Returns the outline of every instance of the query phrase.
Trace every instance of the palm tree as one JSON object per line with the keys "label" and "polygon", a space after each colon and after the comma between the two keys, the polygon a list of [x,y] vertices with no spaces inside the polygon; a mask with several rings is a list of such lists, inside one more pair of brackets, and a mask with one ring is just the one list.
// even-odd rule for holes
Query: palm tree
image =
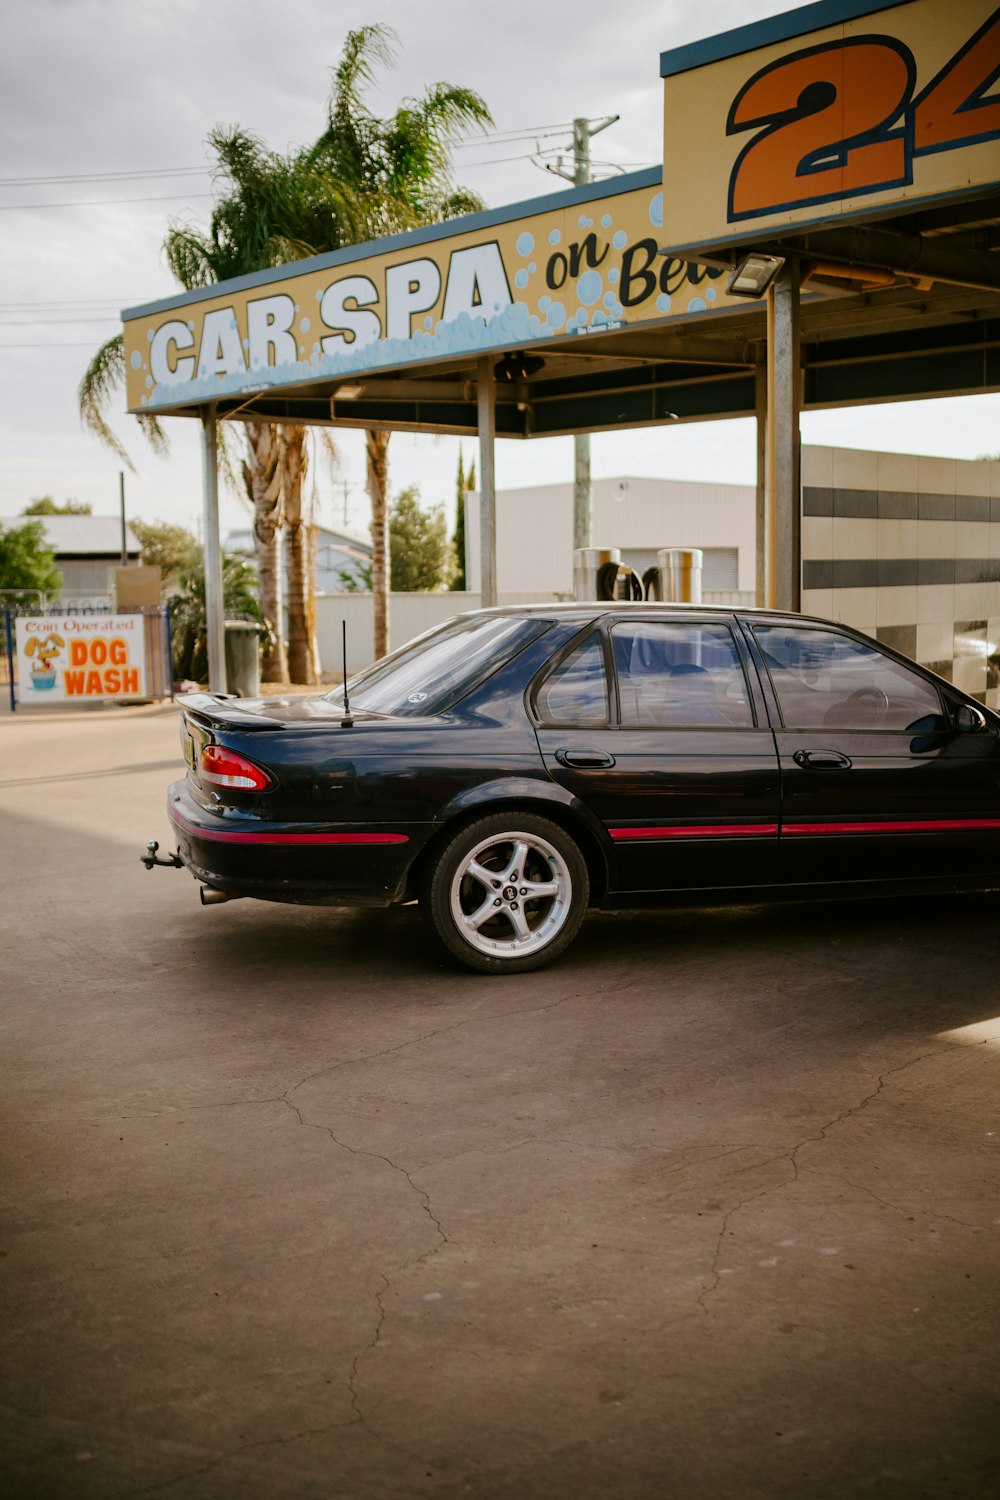
{"label": "palm tree", "polygon": [[[372,115],[362,96],[379,68],[393,63],[398,45],[395,33],[385,25],[369,25],[349,33],[334,75],[326,128],[311,146],[282,156],[245,130],[216,128],[208,137],[225,187],[206,231],[175,222],[169,229],[163,246],[169,266],[182,287],[192,289],[477,210],[483,206],[476,196],[453,186],[450,168],[451,151],[463,132],[493,123],[485,102],[472,91],[444,83],[430,87],[419,100],[405,100],[390,119]],[[291,668],[297,680],[309,681],[310,631],[296,612],[310,597],[311,549],[300,544],[311,523],[301,508],[307,466],[304,428],[247,421],[242,476],[252,506],[263,615],[277,628],[282,616],[278,540],[282,524],[290,525],[289,583]],[[376,658],[388,650],[388,432],[367,433],[367,456],[372,515]],[[124,382],[124,346],[120,335],[99,349],[80,384],[80,410],[84,420],[117,454],[129,460],[103,417],[111,392]],[[265,680],[287,680],[282,631],[275,627],[276,648],[265,667]],[[139,418],[154,442],[163,438],[154,418]]]}
{"label": "palm tree", "polygon": [[[318,170],[322,179],[340,184],[353,213],[361,217],[362,238],[376,238],[482,209],[482,200],[451,182],[451,150],[470,128],[485,128],[494,122],[484,100],[472,90],[444,83],[431,86],[420,99],[405,99],[391,118],[381,119],[369,110],[363,94],[381,68],[393,65],[399,41],[388,26],[373,24],[349,32],[334,77],[325,132],[305,156],[306,167]],[[388,650],[389,616],[388,457],[389,431],[371,430],[366,433],[368,487],[372,511],[372,578],[374,613],[374,651],[377,659]]]}

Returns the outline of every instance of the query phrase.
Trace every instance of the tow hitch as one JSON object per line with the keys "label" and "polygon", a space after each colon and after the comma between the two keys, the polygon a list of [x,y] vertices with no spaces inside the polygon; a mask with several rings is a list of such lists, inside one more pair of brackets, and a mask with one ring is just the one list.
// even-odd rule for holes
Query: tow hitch
{"label": "tow hitch", "polygon": [[166,858],[157,858],[157,852],[160,846],[156,840],[147,842],[145,855],[140,856],[140,860],[149,871],[155,866],[160,866],[170,868],[183,868],[183,863],[176,853]]}

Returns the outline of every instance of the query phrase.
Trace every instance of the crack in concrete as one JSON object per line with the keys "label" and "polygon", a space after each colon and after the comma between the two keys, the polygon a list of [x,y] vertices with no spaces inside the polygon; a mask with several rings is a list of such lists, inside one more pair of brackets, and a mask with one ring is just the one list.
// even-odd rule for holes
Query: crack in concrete
{"label": "crack in concrete", "polygon": [[792,1172],[780,1183],[762,1188],[737,1203],[726,1212],[717,1236],[709,1273],[709,1283],[699,1294],[697,1302],[704,1314],[708,1315],[708,1299],[718,1291],[721,1279],[719,1268],[724,1241],[732,1219],[740,1212],[758,1199],[783,1190],[798,1180],[800,1173],[798,1154],[809,1145],[825,1142],[830,1131],[866,1109],[881,1095],[889,1079],[917,1065],[928,1058],[938,1056],[947,1049],[940,1047],[924,1053],[878,1075],[876,1086],[858,1102],[828,1121],[816,1132],[806,1137],[795,1145],[790,1152],[784,1152],[759,1164],[761,1170],[778,1161],[787,1161]]}
{"label": "crack in concrete", "polygon": [[[339,1138],[331,1127],[306,1119],[299,1108],[285,1095],[280,1100],[296,1117],[301,1126],[323,1132],[341,1149],[355,1156],[364,1156],[383,1163],[402,1177],[420,1202],[421,1207],[435,1229],[440,1241],[399,1268],[404,1271],[427,1262],[450,1241],[432,1207],[429,1195],[414,1182],[412,1173],[383,1153],[353,1146]],[[402,1454],[414,1462],[430,1465],[430,1461],[392,1441],[371,1424],[362,1407],[358,1388],[361,1363],[379,1344],[387,1312],[383,1298],[392,1286],[389,1278],[380,1271],[384,1289],[375,1296],[378,1312],[375,1329],[369,1341],[353,1358],[347,1384],[352,1406],[358,1421],[372,1437],[389,1450]]]}
{"label": "crack in concrete", "polygon": [[411,1172],[384,1154],[361,1147],[355,1147],[340,1139],[331,1127],[306,1119],[299,1108],[286,1096],[281,1096],[280,1101],[295,1114],[301,1126],[323,1132],[341,1149],[355,1156],[364,1156],[383,1163],[403,1177],[410,1188],[420,1201],[423,1212],[428,1216],[441,1242],[406,1265],[417,1265],[441,1249],[449,1240],[439,1220],[432,1210],[428,1194],[414,1182]]}
{"label": "crack in concrete", "polygon": [[357,1420],[335,1423],[321,1428],[307,1428],[295,1433],[267,1439],[259,1439],[219,1454],[207,1463],[195,1469],[186,1470],[157,1483],[139,1488],[112,1492],[107,1500],[137,1500],[141,1497],[162,1492],[176,1485],[207,1474],[226,1462],[257,1449],[291,1444],[307,1437],[324,1436],[334,1431],[357,1425]]}
{"label": "crack in concrete", "polygon": [[856,1182],[845,1175],[828,1169],[807,1168],[812,1176],[826,1176],[835,1178],[855,1190],[867,1196],[879,1205],[895,1212],[913,1222],[922,1217],[930,1217],[977,1232],[989,1232],[994,1226],[988,1224],[974,1223],[929,1207],[918,1207],[912,1212],[907,1208],[882,1197],[864,1184]]}

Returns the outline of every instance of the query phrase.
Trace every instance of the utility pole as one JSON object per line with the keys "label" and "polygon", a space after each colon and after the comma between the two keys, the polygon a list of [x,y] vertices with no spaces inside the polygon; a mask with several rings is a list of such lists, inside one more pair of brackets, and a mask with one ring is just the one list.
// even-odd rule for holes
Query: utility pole
{"label": "utility pole", "polygon": [[[591,545],[591,462],[589,433],[576,433],[574,437],[574,477],[573,544],[574,550]],[[593,137],[619,120],[618,114],[592,123],[588,118],[576,118],[573,122],[573,150],[574,162],[572,175],[562,168],[561,156],[556,164],[547,163],[548,169],[579,186],[591,183],[590,141]]]}
{"label": "utility pole", "polygon": [[120,565],[124,568],[127,564],[127,544],[125,498],[125,477],[123,471],[119,471],[119,496],[120,518]]}

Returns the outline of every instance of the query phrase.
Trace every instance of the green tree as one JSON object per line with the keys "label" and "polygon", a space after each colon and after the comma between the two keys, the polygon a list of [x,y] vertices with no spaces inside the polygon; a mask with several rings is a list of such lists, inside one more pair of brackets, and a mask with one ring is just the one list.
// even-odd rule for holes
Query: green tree
{"label": "green tree", "polygon": [[160,567],[164,582],[178,575],[188,572],[199,564],[201,557],[201,549],[194,534],[182,526],[158,521],[151,523],[135,519],[129,522],[132,531],[140,543],[142,563]]}
{"label": "green tree", "polygon": [[[203,563],[200,559],[181,580],[181,589],[171,604],[171,629],[173,649],[173,666],[175,678],[205,682],[208,675],[205,576]],[[266,647],[268,627],[261,610],[256,589],[257,581],[253,566],[244,559],[224,554],[223,561],[223,605],[227,617],[239,617],[255,621],[261,626],[263,643]]]}
{"label": "green tree", "polygon": [[390,511],[389,527],[391,577],[395,588],[400,591],[431,591],[447,587],[453,566],[452,550],[448,535],[446,518],[442,505],[425,510],[420,504],[418,487],[410,484],[397,494]]}
{"label": "green tree", "polygon": [[49,495],[32,499],[20,514],[27,516],[86,515],[92,515],[92,505],[88,502],[82,502],[70,499],[60,504],[55,501],[53,497]]}
{"label": "green tree", "polygon": [[456,491],[456,522],[452,545],[454,556],[454,573],[450,586],[451,590],[467,590],[465,524],[465,502],[467,493],[475,488],[475,462],[472,458],[466,471],[463,467],[463,455],[460,448],[459,452]]}
{"label": "green tree", "polygon": [[0,522],[0,590],[4,591],[4,606],[33,605],[39,603],[34,593],[40,590],[43,594],[58,592],[62,584],[62,576],[55,564],[53,552],[46,545],[43,524],[36,520],[17,526],[6,528]]}

